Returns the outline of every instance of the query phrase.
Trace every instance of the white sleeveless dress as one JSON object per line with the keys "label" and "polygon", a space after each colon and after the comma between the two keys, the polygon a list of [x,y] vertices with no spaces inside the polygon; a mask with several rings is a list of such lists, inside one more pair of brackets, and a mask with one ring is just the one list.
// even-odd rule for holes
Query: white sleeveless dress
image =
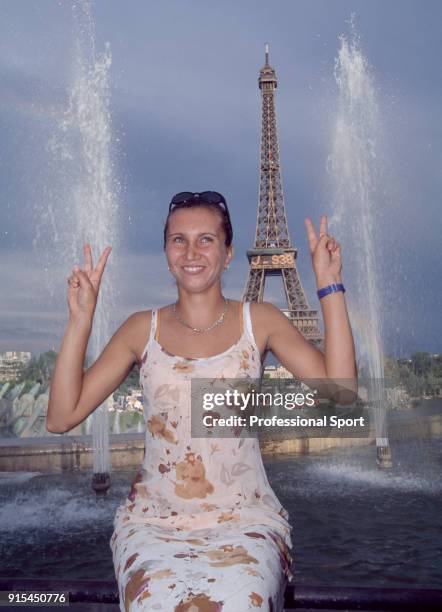
{"label": "white sleeveless dress", "polygon": [[146,424],[145,456],[125,503],[118,507],[114,521],[114,530],[110,542],[119,590],[121,611],[157,610],[168,612],[242,612],[247,610],[282,611],[285,585],[294,578],[290,570],[291,529],[287,510],[282,506],[267,479],[257,438],[191,438],[190,433],[190,382],[192,378],[261,378],[261,357],[253,334],[249,303],[242,303],[241,337],[237,343],[222,353],[208,358],[184,358],[170,354],[159,344],[156,336],[158,311],[153,309],[150,336],[142,355],[140,370],[140,382],[145,396],[144,413]]}

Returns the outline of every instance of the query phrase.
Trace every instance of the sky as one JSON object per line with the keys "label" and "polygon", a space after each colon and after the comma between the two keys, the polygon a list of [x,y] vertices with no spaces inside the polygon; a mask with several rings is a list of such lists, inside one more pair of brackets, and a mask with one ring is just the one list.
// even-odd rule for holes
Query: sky
{"label": "sky", "polygon": [[[332,150],[337,108],[337,85],[333,73],[342,35],[349,37],[351,17],[374,79],[382,134],[382,198],[374,204],[382,219],[375,227],[381,248],[375,252],[381,273],[378,285],[385,352],[400,357],[419,350],[441,353],[442,288],[441,284],[442,86],[440,74],[442,5],[439,1],[381,0],[311,0],[173,1],[168,2],[99,0],[91,3],[96,53],[110,52],[109,103],[118,233],[106,271],[117,289],[108,306],[111,332],[133,312],[171,303],[177,296],[162,251],[162,227],[170,197],[178,191],[214,189],[224,194],[230,206],[234,231],[235,257],[222,283],[227,296],[240,300],[247,275],[246,249],[253,247],[259,185],[260,97],[257,80],[264,61],[264,44],[270,43],[270,63],[277,73],[276,111],[286,211],[291,239],[298,251],[298,270],[311,307],[320,310],[304,226],[307,215],[318,226],[321,213],[333,218],[334,201],[327,163]],[[58,350],[67,320],[66,279],[73,265],[81,262],[84,233],[74,228],[69,207],[74,186],[54,160],[54,151],[76,78],[77,42],[83,35],[77,16],[83,3],[46,0],[2,0],[0,10],[0,350],[30,350],[34,355],[49,349]],[[343,276],[348,304],[365,281],[352,268],[352,253],[343,250]],[[283,307],[282,283],[275,278],[266,287],[265,299]],[[345,243],[339,223],[329,230]],[[356,329],[365,325],[355,314],[352,323]]]}

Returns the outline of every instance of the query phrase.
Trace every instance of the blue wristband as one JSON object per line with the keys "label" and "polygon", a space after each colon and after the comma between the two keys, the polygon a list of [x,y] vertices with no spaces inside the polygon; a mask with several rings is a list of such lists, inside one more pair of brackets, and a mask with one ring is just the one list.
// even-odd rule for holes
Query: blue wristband
{"label": "blue wristband", "polygon": [[345,292],[345,289],[342,283],[333,283],[317,291],[318,298],[320,299],[325,296],[331,293],[340,291]]}

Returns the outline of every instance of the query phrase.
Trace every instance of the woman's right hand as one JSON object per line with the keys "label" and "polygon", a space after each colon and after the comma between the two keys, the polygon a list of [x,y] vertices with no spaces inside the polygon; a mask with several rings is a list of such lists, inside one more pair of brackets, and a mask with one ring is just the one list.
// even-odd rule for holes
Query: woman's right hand
{"label": "woman's right hand", "polygon": [[101,255],[95,268],[93,266],[91,247],[88,243],[83,246],[85,265],[82,271],[78,266],[74,266],[72,275],[67,279],[69,285],[67,297],[68,304],[71,317],[77,317],[86,318],[92,321],[97,301],[99,289],[103,272],[112,247],[106,247]]}

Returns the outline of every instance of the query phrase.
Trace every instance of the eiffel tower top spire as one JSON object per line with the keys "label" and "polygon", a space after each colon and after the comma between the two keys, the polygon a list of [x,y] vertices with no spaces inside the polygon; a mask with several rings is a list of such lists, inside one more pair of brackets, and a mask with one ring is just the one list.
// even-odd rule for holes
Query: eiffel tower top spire
{"label": "eiffel tower top spire", "polygon": [[260,75],[258,81],[260,90],[262,89],[264,84],[268,84],[266,87],[270,90],[274,90],[277,86],[277,79],[275,70],[269,65],[269,43],[265,43],[265,63],[264,67],[260,71]]}

